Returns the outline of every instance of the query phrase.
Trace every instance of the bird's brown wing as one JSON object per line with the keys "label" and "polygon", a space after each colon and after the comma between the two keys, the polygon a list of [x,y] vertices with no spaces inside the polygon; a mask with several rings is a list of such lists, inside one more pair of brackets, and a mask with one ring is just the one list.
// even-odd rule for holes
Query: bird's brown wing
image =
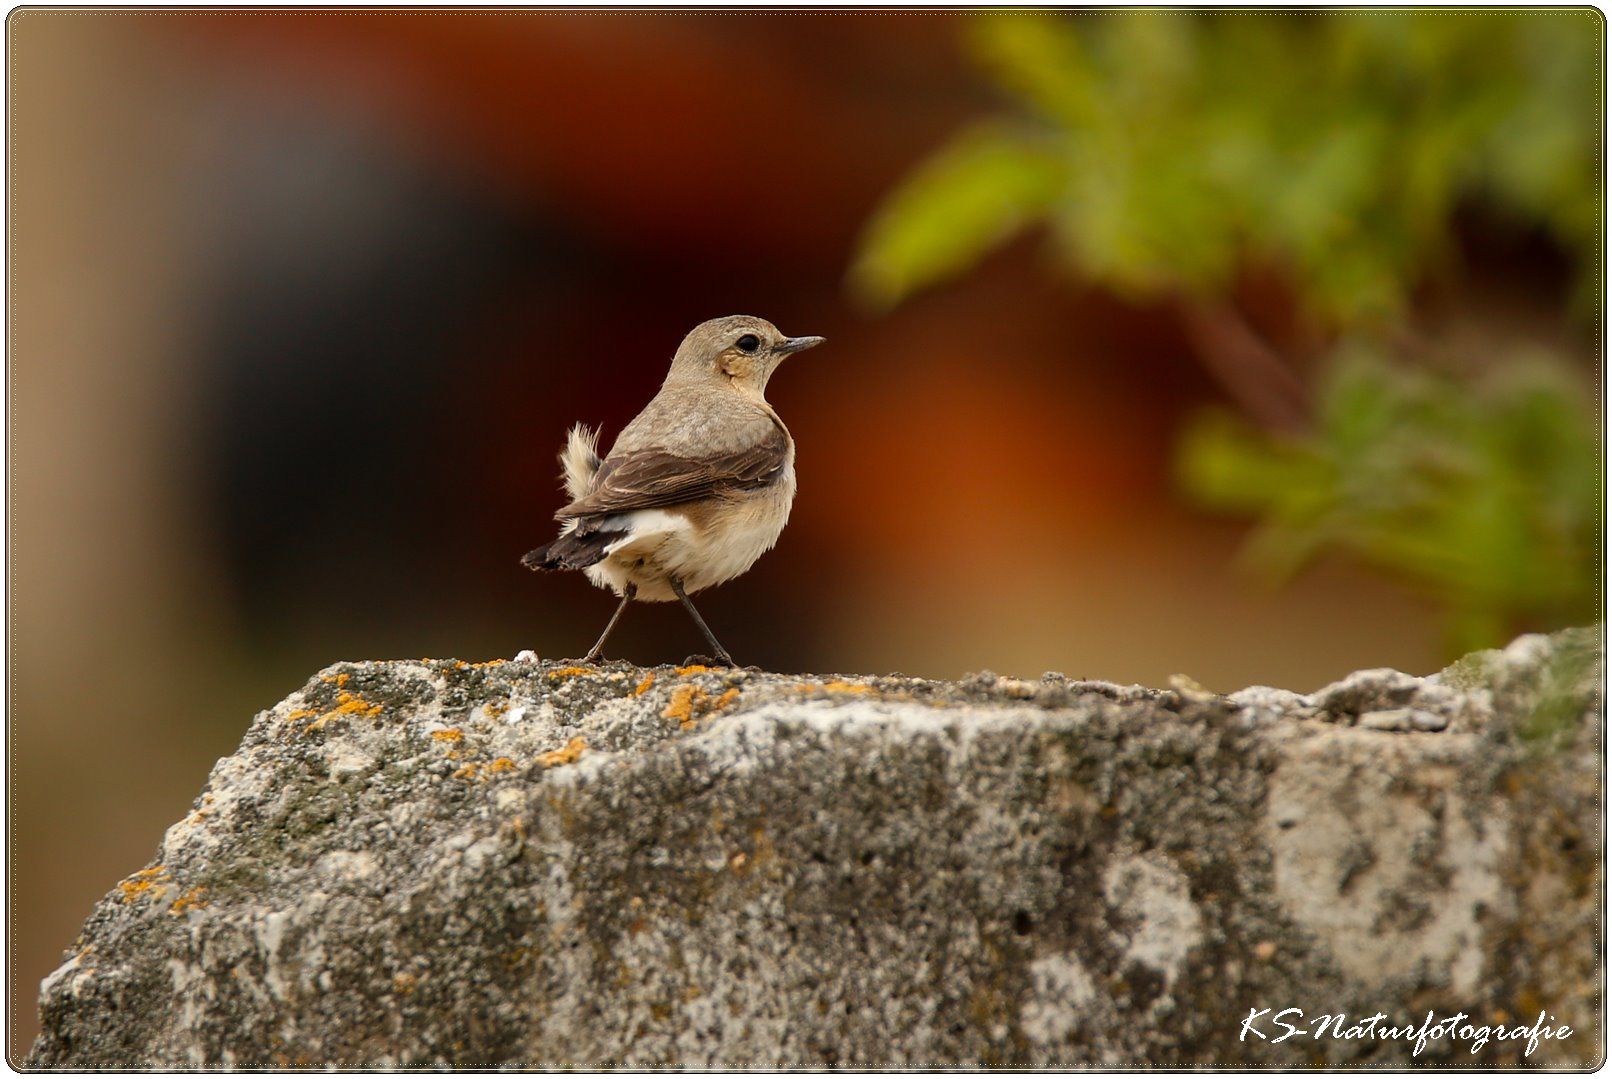
{"label": "bird's brown wing", "polygon": [[565,520],[669,506],[719,494],[758,489],[771,485],[782,474],[789,448],[788,435],[776,425],[768,438],[747,449],[696,459],[657,449],[649,449],[609,456],[600,467],[593,488],[587,495],[559,509],[555,518]]}

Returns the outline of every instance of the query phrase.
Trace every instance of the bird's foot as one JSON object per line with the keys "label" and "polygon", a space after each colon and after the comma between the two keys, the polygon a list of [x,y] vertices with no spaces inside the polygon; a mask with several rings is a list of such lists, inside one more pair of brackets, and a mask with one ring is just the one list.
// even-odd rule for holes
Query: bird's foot
{"label": "bird's foot", "polygon": [[687,656],[681,665],[685,667],[694,666],[703,666],[715,668],[736,668],[736,664],[732,661],[731,657],[721,657],[715,658],[701,654]]}

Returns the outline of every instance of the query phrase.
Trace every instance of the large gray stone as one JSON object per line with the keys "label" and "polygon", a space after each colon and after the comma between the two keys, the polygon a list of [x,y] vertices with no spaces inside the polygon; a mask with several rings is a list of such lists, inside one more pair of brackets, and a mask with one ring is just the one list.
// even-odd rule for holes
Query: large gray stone
{"label": "large gray stone", "polygon": [[[43,1030],[29,1061],[39,1067],[1309,1065],[1590,1065],[1601,1059],[1601,642],[1598,628],[1524,639],[1425,679],[1371,670],[1307,696],[1259,687],[1220,698],[1181,678],[1172,690],[982,675],[960,682],[438,660],[337,664],[256,720],[152,861],[106,896],[42,992]],[[1429,1015],[1489,1029],[1489,1037],[1381,1038],[1390,1026],[1423,1027]],[[1509,1039],[1543,1012],[1558,1038]],[[1341,1012],[1348,1020],[1316,1037],[1315,1022]]]}

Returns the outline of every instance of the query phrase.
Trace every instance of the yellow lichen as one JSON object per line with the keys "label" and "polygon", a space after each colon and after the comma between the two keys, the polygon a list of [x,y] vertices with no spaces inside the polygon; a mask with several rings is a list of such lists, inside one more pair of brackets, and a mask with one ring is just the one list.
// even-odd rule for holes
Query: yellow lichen
{"label": "yellow lichen", "polygon": [[507,711],[509,707],[509,701],[505,699],[487,703],[484,707],[486,714],[490,717],[496,717],[501,715]]}
{"label": "yellow lichen", "polygon": [[300,708],[288,713],[287,720],[293,722],[311,716],[317,715],[317,709]]}
{"label": "yellow lichen", "polygon": [[639,683],[634,692],[634,696],[640,696],[651,688],[655,684],[656,678],[655,673],[651,672],[646,674],[645,678]]}
{"label": "yellow lichen", "polygon": [[345,686],[350,677],[349,673],[344,672],[334,675],[329,675],[321,676],[321,681],[328,683],[333,683],[339,688]]}
{"label": "yellow lichen", "polygon": [[695,703],[696,695],[705,696],[697,686],[683,685],[675,688],[668,704],[662,714],[663,718],[677,719],[684,730],[694,726],[693,710]]}
{"label": "yellow lichen", "polygon": [[335,712],[343,714],[360,714],[368,716],[376,715],[382,711],[382,706],[378,704],[372,704],[353,694],[343,691],[338,694],[338,704]]}
{"label": "yellow lichen", "polygon": [[588,748],[586,740],[580,736],[575,736],[563,748],[538,755],[537,761],[545,768],[574,763],[584,752]]}
{"label": "yellow lichen", "polygon": [[[500,757],[490,762],[468,762],[452,774],[452,778],[484,780],[490,775],[514,770],[517,766],[515,761],[507,757]],[[451,751],[446,755],[451,759],[458,759],[457,751]]]}
{"label": "yellow lichen", "polygon": [[[372,704],[355,694],[342,690],[338,692],[336,707],[322,714],[316,719],[302,728],[304,733],[319,729],[332,720],[347,715],[375,716],[383,710],[381,704]],[[336,680],[339,686],[346,678],[345,673]],[[310,710],[303,710],[300,715],[312,714]]]}
{"label": "yellow lichen", "polygon": [[731,687],[718,697],[713,697],[696,685],[681,685],[674,688],[670,701],[662,713],[663,718],[677,719],[682,729],[693,729],[699,716],[721,710],[733,702],[740,694],[738,687]]}
{"label": "yellow lichen", "polygon": [[431,736],[434,740],[452,742],[461,742],[464,736],[460,728],[455,727],[431,732]]}
{"label": "yellow lichen", "polygon": [[479,669],[493,667],[505,664],[509,661],[502,659],[494,659],[489,661],[477,662],[468,665],[472,668]]}
{"label": "yellow lichen", "polygon": [[186,892],[175,900],[169,907],[169,912],[177,915],[188,909],[206,906],[208,901],[199,897],[208,889],[204,886],[197,886]]}
{"label": "yellow lichen", "polygon": [[677,668],[674,673],[682,677],[686,677],[695,674],[708,672],[713,669],[705,665],[696,664]]}
{"label": "yellow lichen", "polygon": [[547,676],[552,679],[558,679],[564,677],[583,675],[591,675],[595,673],[594,669],[578,666],[571,666],[547,672]]}
{"label": "yellow lichen", "polygon": [[418,983],[418,977],[412,973],[401,972],[393,976],[393,991],[400,995],[408,995],[414,992]]}
{"label": "yellow lichen", "polygon": [[157,899],[168,890],[162,882],[169,878],[164,865],[157,865],[134,873],[117,885],[120,902],[129,902],[145,894]]}

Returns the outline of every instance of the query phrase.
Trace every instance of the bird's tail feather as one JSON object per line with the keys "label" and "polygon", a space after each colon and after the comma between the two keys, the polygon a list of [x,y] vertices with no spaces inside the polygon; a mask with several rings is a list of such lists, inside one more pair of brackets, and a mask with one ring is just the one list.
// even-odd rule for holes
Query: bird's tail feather
{"label": "bird's tail feather", "polygon": [[608,547],[623,537],[624,533],[599,531],[582,534],[568,531],[546,546],[535,549],[523,556],[521,563],[531,569],[544,571],[585,569],[606,557]]}

